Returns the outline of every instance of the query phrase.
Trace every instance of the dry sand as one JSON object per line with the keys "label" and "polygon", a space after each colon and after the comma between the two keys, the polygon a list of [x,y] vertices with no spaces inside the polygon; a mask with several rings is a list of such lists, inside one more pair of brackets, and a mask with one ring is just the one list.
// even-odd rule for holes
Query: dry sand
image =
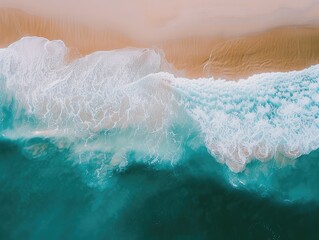
{"label": "dry sand", "polygon": [[0,6],[5,6],[22,10],[30,14],[45,17],[52,17],[56,19],[64,19],[75,20],[77,23],[101,30],[115,30],[121,33],[137,42],[148,43],[154,43],[161,42],[172,39],[183,39],[191,37],[228,37],[241,36],[274,28],[286,26],[307,25],[319,24],[319,0],[313,0],[194,0],[76,0],[0,0]]}
{"label": "dry sand", "polygon": [[195,34],[191,37],[183,34],[168,34],[155,39],[147,38],[147,41],[143,41],[120,29],[108,28],[94,28],[78,21],[63,18],[34,16],[18,10],[2,8],[0,12],[0,45],[4,47],[24,36],[41,36],[51,39],[61,39],[70,47],[72,56],[84,55],[99,50],[108,50],[130,46],[137,47],[153,47],[163,49],[167,59],[179,70],[183,71],[189,77],[211,76],[229,79],[236,79],[262,72],[295,70],[305,68],[311,65],[319,63],[319,27],[315,24],[309,24],[301,26],[273,28],[272,30],[254,31],[251,27],[251,32],[232,35],[218,34]]}

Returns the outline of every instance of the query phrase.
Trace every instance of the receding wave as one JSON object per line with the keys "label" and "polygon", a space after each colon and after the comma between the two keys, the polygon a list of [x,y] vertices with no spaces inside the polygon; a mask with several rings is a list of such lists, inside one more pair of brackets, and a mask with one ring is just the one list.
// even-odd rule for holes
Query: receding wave
{"label": "receding wave", "polygon": [[234,81],[217,80],[212,78],[192,79],[177,77],[173,69],[160,51],[151,49],[136,49],[130,48],[104,52],[97,52],[68,63],[66,57],[68,50],[62,41],[49,41],[43,38],[26,37],[5,48],[0,50],[0,121],[0,138],[25,142],[23,148],[24,153],[36,159],[62,149],[68,149],[72,161],[84,166],[92,161],[97,165],[96,172],[99,178],[104,178],[115,169],[121,169],[127,166],[131,160],[144,163],[174,164],[186,157],[190,150],[194,152],[204,147],[219,163],[224,163],[234,172],[242,172],[250,161],[257,160],[262,162],[273,160],[281,165],[292,163],[302,155],[306,155],[319,148],[319,65],[304,70],[285,73],[271,73],[256,75],[244,80]]}

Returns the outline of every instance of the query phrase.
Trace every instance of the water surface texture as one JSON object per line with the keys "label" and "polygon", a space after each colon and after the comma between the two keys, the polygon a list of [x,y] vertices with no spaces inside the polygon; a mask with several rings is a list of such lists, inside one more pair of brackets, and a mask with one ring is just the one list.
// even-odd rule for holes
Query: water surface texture
{"label": "water surface texture", "polygon": [[49,41],[43,38],[26,37],[0,50],[0,201],[0,239],[239,239],[319,239],[319,233],[319,103],[319,64],[304,70],[285,73],[267,73],[232,82],[212,78],[190,79],[179,77],[159,50],[130,48],[111,51],[97,52],[70,62],[66,62],[67,49],[62,41]]}

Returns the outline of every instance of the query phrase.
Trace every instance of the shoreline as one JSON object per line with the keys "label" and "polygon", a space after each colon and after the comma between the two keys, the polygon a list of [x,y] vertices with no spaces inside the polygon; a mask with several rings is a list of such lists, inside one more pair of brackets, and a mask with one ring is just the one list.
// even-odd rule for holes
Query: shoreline
{"label": "shoreline", "polygon": [[9,9],[0,9],[0,36],[0,47],[5,47],[24,36],[37,36],[44,37],[50,40],[56,39],[63,40],[70,51],[70,58],[76,58],[99,50],[110,50],[128,47],[147,48],[156,48],[163,51],[167,60],[180,72],[189,78],[208,77],[220,78],[231,80],[247,77],[256,74],[266,72],[284,72],[294,70],[300,70],[319,63],[319,27],[311,26],[295,26],[276,28],[262,32],[247,34],[237,37],[226,38],[222,37],[209,37],[175,38],[171,40],[159,41],[151,43],[142,43],[132,39],[124,34],[113,30],[99,30],[71,21],[66,21],[29,15],[19,10]]}

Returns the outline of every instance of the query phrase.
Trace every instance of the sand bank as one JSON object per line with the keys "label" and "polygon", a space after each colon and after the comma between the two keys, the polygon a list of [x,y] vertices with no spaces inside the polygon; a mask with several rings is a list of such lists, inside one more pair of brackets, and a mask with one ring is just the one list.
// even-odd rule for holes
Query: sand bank
{"label": "sand bank", "polygon": [[211,76],[229,79],[236,79],[262,72],[298,70],[319,63],[319,29],[316,24],[291,27],[283,27],[262,31],[231,36],[216,33],[206,36],[194,33],[192,37],[181,34],[175,36],[171,35],[147,41],[138,40],[119,28],[95,28],[75,20],[63,18],[34,16],[19,10],[7,9],[0,9],[0,45],[4,47],[24,36],[41,36],[51,39],[61,39],[70,47],[72,56],[84,55],[99,50],[108,50],[127,47],[152,47],[162,49],[168,60],[179,70],[189,77]]}

